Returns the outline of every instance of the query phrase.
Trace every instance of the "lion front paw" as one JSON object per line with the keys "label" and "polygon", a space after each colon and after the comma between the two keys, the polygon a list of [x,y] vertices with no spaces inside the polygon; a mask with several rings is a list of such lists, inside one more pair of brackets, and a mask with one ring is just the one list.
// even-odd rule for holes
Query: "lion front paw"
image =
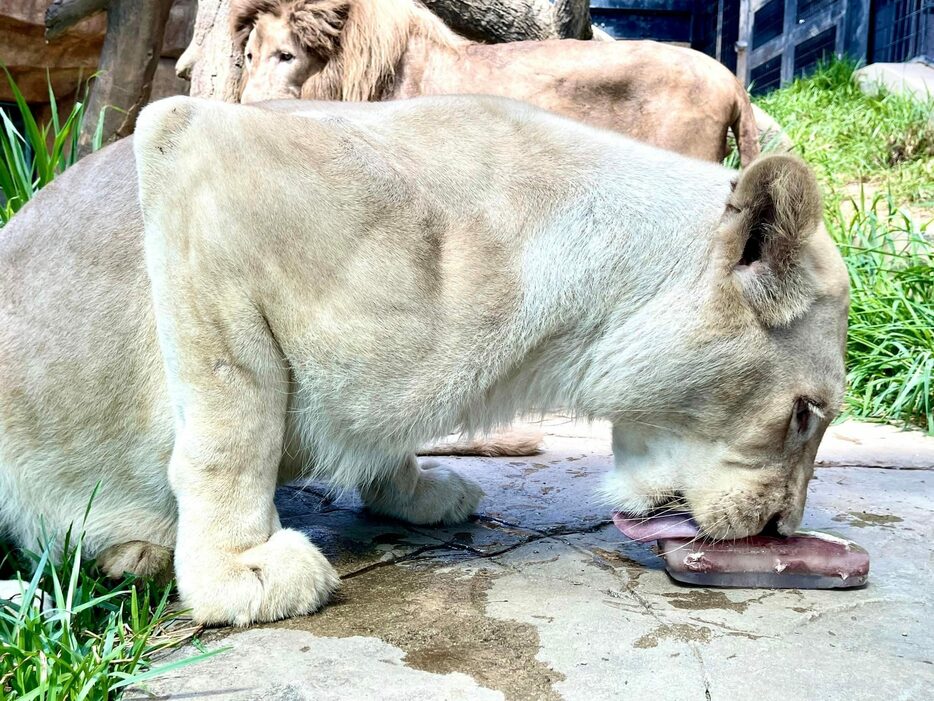
{"label": "lion front paw", "polygon": [[424,461],[420,466],[414,491],[395,491],[391,485],[383,485],[380,489],[363,491],[363,497],[367,507],[375,513],[389,516],[415,524],[423,525],[436,524],[455,524],[465,521],[476,509],[484,493],[478,484],[461,476],[456,472],[433,461]]}
{"label": "lion front paw", "polygon": [[177,565],[178,585],[183,604],[191,610],[192,617],[199,623],[243,626],[258,622],[267,622],[310,613],[320,608],[341,583],[337,573],[319,550],[298,531],[283,529],[275,532],[268,541],[239,554],[218,556],[195,549],[187,552],[180,550]]}

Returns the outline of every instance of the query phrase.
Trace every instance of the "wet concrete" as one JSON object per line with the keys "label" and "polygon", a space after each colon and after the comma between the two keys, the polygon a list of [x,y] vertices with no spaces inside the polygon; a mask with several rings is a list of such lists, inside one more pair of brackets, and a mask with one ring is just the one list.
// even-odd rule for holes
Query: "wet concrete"
{"label": "wet concrete", "polygon": [[[226,653],[148,684],[155,698],[254,699],[608,699],[621,697],[671,699],[923,699],[934,689],[934,598],[933,439],[911,434],[902,442],[892,433],[867,447],[869,467],[861,465],[849,436],[871,441],[873,431],[847,425],[832,432],[821,451],[825,461],[813,482],[804,525],[858,540],[873,557],[869,586],[853,591],[776,591],[680,587],[668,578],[650,546],[625,541],[592,496],[612,463],[606,426],[581,426],[558,418],[547,425],[547,453],[528,459],[445,459],[482,484],[487,496],[474,520],[451,528],[418,528],[369,516],[352,497],[329,502],[320,489],[283,488],[277,498],[284,524],[304,530],[336,564],[345,581],[339,596],[321,613],[244,631],[215,631],[204,637],[207,647],[231,646]],[[148,698],[138,690],[130,698]]]}
{"label": "wet concrete", "polygon": [[540,643],[535,626],[507,619],[497,620],[486,615],[488,593],[492,580],[504,571],[496,565],[440,570],[425,563],[377,568],[347,580],[338,598],[319,615],[285,622],[276,626],[307,631],[319,636],[342,637],[352,630],[355,635],[372,636],[404,651],[406,666],[438,674],[461,672],[471,676],[482,686],[498,690],[511,699],[560,699],[551,686],[564,677],[536,659]]}

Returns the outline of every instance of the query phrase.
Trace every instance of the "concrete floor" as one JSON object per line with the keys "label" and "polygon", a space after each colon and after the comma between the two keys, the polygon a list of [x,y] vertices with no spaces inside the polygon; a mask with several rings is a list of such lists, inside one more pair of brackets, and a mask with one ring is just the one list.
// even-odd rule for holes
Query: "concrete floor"
{"label": "concrete floor", "polygon": [[239,631],[219,630],[202,637],[208,648],[229,647],[225,653],[134,690],[128,698],[313,700],[342,699],[636,699],[700,701],[726,699],[847,701],[934,698],[934,498],[934,439],[876,426],[846,424],[832,429],[823,445],[805,519],[807,528],[826,529],[861,542],[873,557],[869,586],[857,591],[782,591],[685,588],[667,578],[650,546],[627,542],[591,496],[611,464],[607,426],[579,426],[559,419],[547,422],[547,453],[530,459],[448,459],[484,487],[487,495],[475,520],[454,528],[416,528],[367,516],[353,500],[330,503],[313,489],[282,488],[277,498],[284,525],[304,530],[335,562],[345,581],[340,595],[317,615]]}

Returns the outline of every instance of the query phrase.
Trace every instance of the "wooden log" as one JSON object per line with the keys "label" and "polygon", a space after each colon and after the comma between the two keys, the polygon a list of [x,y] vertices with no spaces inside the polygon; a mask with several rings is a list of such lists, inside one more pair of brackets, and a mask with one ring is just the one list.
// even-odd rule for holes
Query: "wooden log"
{"label": "wooden log", "polygon": [[526,40],[539,40],[557,38],[553,9],[548,0],[422,0],[424,5],[439,17],[456,32],[472,40],[490,43],[497,43]]}
{"label": "wooden log", "polygon": [[45,14],[46,38],[52,40],[60,36],[70,28],[82,20],[106,9],[110,0],[54,0],[47,9]]}
{"label": "wooden log", "polygon": [[83,153],[90,151],[99,120],[103,119],[104,144],[132,133],[138,113],[148,101],[173,0],[111,0],[108,7],[107,28],[98,72],[91,89],[85,121],[79,141],[79,150]]}
{"label": "wooden log", "polygon": [[557,0],[554,7],[555,28],[559,38],[565,38],[589,40],[593,38],[590,11],[590,0]]}

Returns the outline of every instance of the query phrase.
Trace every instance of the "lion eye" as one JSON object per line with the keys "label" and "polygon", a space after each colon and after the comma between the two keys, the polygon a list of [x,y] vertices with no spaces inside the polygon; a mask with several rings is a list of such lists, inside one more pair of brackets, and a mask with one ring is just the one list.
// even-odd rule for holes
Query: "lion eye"
{"label": "lion eye", "polygon": [[290,53],[284,52],[279,53],[279,60],[282,62],[289,62],[293,60],[294,56]]}
{"label": "lion eye", "polygon": [[251,62],[252,62],[253,56],[254,55],[250,52],[249,51],[246,55],[247,60]]}
{"label": "lion eye", "polygon": [[795,402],[793,417],[793,422],[799,435],[804,438],[808,438],[812,435],[820,420],[824,418],[824,413],[822,403],[812,399],[804,397],[800,397]]}
{"label": "lion eye", "polygon": [[803,433],[807,431],[811,412],[810,411],[810,407],[806,400],[799,400],[796,402],[795,413],[795,417],[799,432]]}

